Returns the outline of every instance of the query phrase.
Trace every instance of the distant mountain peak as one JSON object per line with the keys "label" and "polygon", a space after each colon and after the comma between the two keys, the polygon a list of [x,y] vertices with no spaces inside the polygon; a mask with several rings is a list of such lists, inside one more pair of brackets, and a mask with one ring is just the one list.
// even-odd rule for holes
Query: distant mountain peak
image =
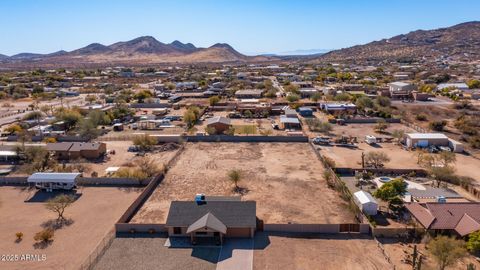
{"label": "distant mountain peak", "polygon": [[217,43],[209,47],[212,48],[224,48],[230,50],[234,50],[233,47],[232,48],[229,44],[225,43]]}
{"label": "distant mountain peak", "polygon": [[195,46],[191,43],[186,43],[186,44],[181,42],[177,40],[176,40],[169,44],[169,45],[181,51],[188,52],[192,52],[197,50],[197,47]]}
{"label": "distant mountain peak", "polygon": [[348,48],[332,51],[321,56],[319,59],[327,61],[381,61],[385,60],[402,61],[416,61],[428,59],[433,60],[439,59],[445,57],[452,57],[460,59],[468,57],[469,60],[480,60],[480,54],[477,53],[480,49],[480,22],[475,21],[458,24],[450,27],[429,30],[418,30],[362,45],[358,45]]}
{"label": "distant mountain peak", "polygon": [[102,44],[98,43],[92,43],[84,47],[78,49],[71,52],[72,54],[81,55],[87,55],[103,53],[110,51],[110,48]]}

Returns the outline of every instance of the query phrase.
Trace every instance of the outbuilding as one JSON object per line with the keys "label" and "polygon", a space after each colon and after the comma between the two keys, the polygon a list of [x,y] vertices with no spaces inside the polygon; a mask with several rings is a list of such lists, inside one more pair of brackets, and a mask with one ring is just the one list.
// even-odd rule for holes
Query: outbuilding
{"label": "outbuilding", "polygon": [[301,124],[298,118],[290,117],[284,116],[286,115],[281,115],[280,118],[280,122],[284,130],[285,129],[301,129]]}
{"label": "outbuilding", "polygon": [[309,117],[313,116],[313,110],[311,108],[307,107],[300,107],[298,110],[299,114],[304,117]]}
{"label": "outbuilding", "polygon": [[354,195],[354,200],[357,205],[360,209],[361,211],[370,216],[376,215],[377,213],[378,208],[378,204],[371,194],[362,190],[361,191],[355,192]]}
{"label": "outbuilding", "polygon": [[404,141],[406,146],[409,148],[425,148],[433,145],[434,146],[449,146],[449,138],[445,135],[441,133],[406,133],[404,137]]}
{"label": "outbuilding", "polygon": [[82,174],[78,173],[35,173],[28,177],[27,182],[35,184],[36,187],[40,189],[44,189],[49,192],[56,190],[70,190],[76,187],[77,178]]}

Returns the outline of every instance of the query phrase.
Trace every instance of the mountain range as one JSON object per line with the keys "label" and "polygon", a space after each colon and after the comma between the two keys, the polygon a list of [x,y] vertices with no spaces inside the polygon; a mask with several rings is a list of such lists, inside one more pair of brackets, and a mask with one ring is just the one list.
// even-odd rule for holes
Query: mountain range
{"label": "mountain range", "polygon": [[180,63],[223,62],[233,62],[268,61],[271,57],[261,56],[247,56],[240,53],[226,43],[218,43],[206,48],[201,48],[197,47],[191,43],[183,43],[177,40],[169,44],[163,43],[150,36],[142,36],[129,41],[119,42],[107,46],[99,43],[93,43],[84,47],[69,52],[65,51],[60,51],[48,54],[22,53],[11,56],[0,55],[0,61],[7,63],[26,64],[30,63],[41,64],[57,64],[72,63],[84,65],[87,64],[100,64],[104,63],[115,64],[140,64],[169,63],[176,62]]}
{"label": "mountain range", "polygon": [[397,60],[403,60],[407,59],[415,61],[427,59],[435,59],[451,57],[462,58],[470,60],[480,60],[480,22],[475,21],[463,23],[450,27],[431,30],[419,30],[385,39],[351,47],[327,52],[315,50],[316,54],[304,55],[300,54],[313,53],[314,50],[296,51],[290,55],[272,55],[247,56],[240,53],[226,43],[218,43],[206,48],[200,48],[190,43],[183,43],[177,40],[169,44],[163,43],[150,36],[144,36],[128,41],[118,42],[107,46],[102,44],[96,43],[69,52],[65,51],[60,51],[48,54],[23,53],[11,56],[0,55],[0,66],[34,67],[39,66],[75,66],[120,64],[133,65],[142,65],[168,63],[214,63],[237,62],[241,63],[254,62],[285,61],[301,61],[346,62]]}
{"label": "mountain range", "polygon": [[363,45],[359,45],[343,49],[332,51],[320,56],[320,60],[327,61],[360,61],[405,60],[411,60],[415,61],[427,59],[452,58],[466,58],[470,60],[480,60],[480,22],[476,21],[472,21],[455,25],[450,27],[431,30],[421,30],[413,31],[407,34],[398,35],[391,38],[376,41]]}

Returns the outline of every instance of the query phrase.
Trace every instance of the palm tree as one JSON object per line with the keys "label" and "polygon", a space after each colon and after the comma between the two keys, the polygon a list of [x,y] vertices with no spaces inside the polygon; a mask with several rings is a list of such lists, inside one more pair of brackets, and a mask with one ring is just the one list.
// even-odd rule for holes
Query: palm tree
{"label": "palm tree", "polygon": [[238,183],[241,179],[241,173],[240,171],[236,169],[233,169],[229,171],[227,175],[228,175],[229,180],[235,184],[235,190],[238,190],[239,188]]}

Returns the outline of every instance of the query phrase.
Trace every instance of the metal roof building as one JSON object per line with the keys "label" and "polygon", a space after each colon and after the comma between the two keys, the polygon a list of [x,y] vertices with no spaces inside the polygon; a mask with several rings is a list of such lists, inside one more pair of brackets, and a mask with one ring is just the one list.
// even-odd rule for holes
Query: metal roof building
{"label": "metal roof building", "polygon": [[47,183],[51,182],[62,183],[74,183],[76,180],[81,174],[79,173],[35,173],[28,177],[27,182],[30,183]]}

